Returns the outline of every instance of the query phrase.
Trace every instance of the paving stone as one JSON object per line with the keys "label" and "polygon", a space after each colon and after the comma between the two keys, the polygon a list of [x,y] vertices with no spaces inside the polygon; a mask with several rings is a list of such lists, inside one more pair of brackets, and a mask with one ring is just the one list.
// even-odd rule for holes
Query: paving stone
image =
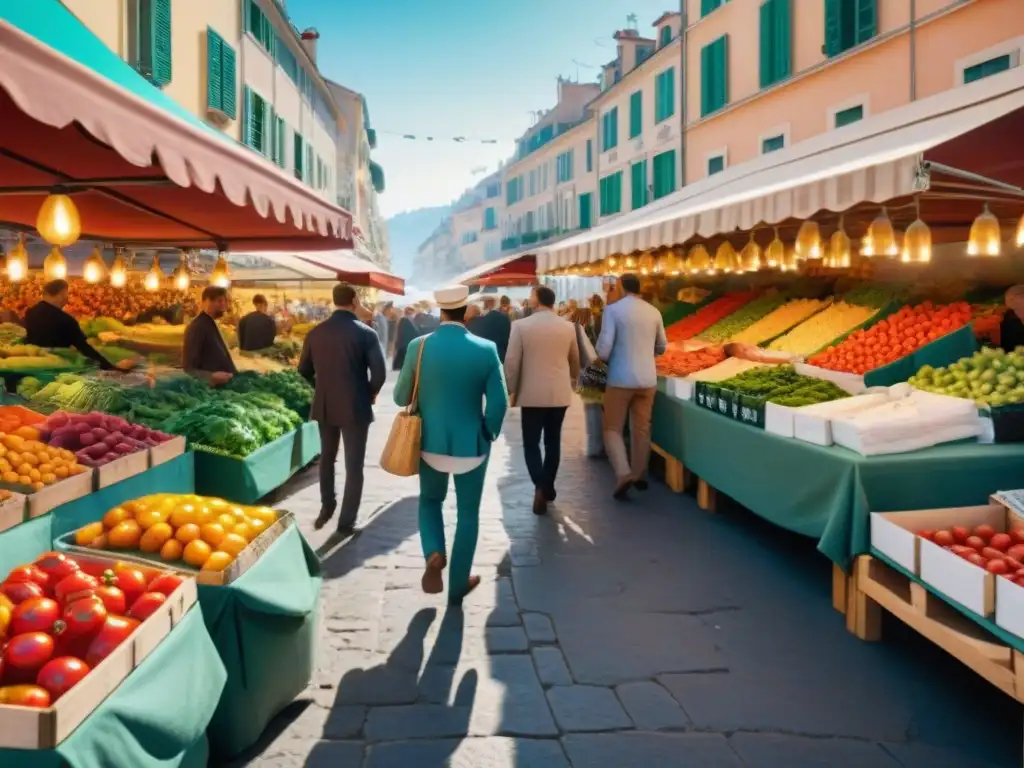
{"label": "paving stone", "polygon": [[573,681],[560,649],[556,647],[538,647],[531,650],[537,673],[541,683],[546,686],[559,685],[571,685]]}
{"label": "paving stone", "polygon": [[360,742],[328,741],[315,741],[305,746],[282,751],[269,751],[260,756],[252,765],[266,766],[266,768],[348,768],[361,768],[363,763],[364,747]]}
{"label": "paving stone", "polygon": [[[699,733],[676,734],[658,733],[623,732],[604,734],[570,734],[563,738],[563,745],[572,765],[578,768],[623,768],[627,766],[670,766],[674,768],[742,768],[743,764],[730,747],[725,737],[719,734]],[[776,768],[791,768],[781,765]]]}
{"label": "paving stone", "polygon": [[563,731],[606,731],[633,727],[632,722],[611,689],[595,686],[575,685],[573,686],[558,686],[548,689],[547,694],[556,722]]}
{"label": "paving stone", "polygon": [[731,736],[730,743],[747,768],[777,768],[782,765],[788,768],[833,768],[837,766],[863,766],[873,768],[900,768],[900,764],[875,743],[841,738],[810,738],[791,735],[760,733],[738,733]]}
{"label": "paving stone", "polygon": [[664,687],[650,681],[640,681],[621,685],[615,689],[619,699],[637,728],[643,730],[681,729],[689,725],[689,718]]}
{"label": "paving stone", "polygon": [[498,737],[480,738],[406,741],[372,745],[368,749],[366,768],[523,768],[571,768],[558,741],[551,739],[519,739]]}
{"label": "paving stone", "polygon": [[524,626],[527,636],[531,642],[538,643],[554,643],[557,639],[554,627],[549,617],[542,614],[532,613],[525,613],[522,617]]}
{"label": "paving stone", "polygon": [[988,748],[974,749],[943,748],[927,744],[911,742],[907,743],[886,743],[882,745],[885,751],[893,756],[901,768],[969,768],[1009,768],[1020,764],[1019,748],[1017,754],[1012,754],[1008,748],[1000,760],[992,755],[979,755],[979,751],[990,752]]}
{"label": "paving stone", "polygon": [[364,729],[365,737],[371,741],[393,741],[409,739],[436,738],[465,735],[468,731],[470,715],[470,707],[460,706],[451,707],[443,704],[416,704],[408,706],[386,707],[376,707],[369,710]]}

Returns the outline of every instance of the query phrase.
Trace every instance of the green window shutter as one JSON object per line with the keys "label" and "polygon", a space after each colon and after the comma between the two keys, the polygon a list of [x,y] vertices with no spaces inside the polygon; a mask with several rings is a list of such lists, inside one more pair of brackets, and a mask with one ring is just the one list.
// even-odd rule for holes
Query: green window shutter
{"label": "green window shutter", "polygon": [[307,142],[305,155],[306,161],[306,176],[305,181],[312,185],[313,181],[313,171],[314,173],[313,159],[315,156],[311,143]]}
{"label": "green window shutter", "polygon": [[674,66],[659,74],[656,78],[655,99],[655,122],[660,123],[674,114],[674,98],[675,94],[674,77]]}
{"label": "green window shutter", "polygon": [[854,43],[859,45],[866,42],[875,36],[877,32],[877,0],[853,0],[855,4],[855,38]]}
{"label": "green window shutter", "polygon": [[859,121],[864,118],[864,109],[862,105],[860,105],[837,112],[834,119],[835,128],[840,128]]}
{"label": "green window shutter", "polygon": [[638,90],[630,95],[630,138],[635,138],[641,135],[643,118],[642,109],[642,91]]}
{"label": "green window shutter", "polygon": [[614,186],[613,213],[619,213],[622,208],[622,190],[623,172],[619,170],[613,177]]}
{"label": "green window shutter", "polygon": [[659,41],[660,47],[664,47],[670,43],[672,38],[672,32],[671,27],[665,26],[661,28],[659,36]]}
{"label": "green window shutter", "polygon": [[635,210],[641,208],[647,204],[647,175],[646,160],[632,164],[631,172],[632,209]]}
{"label": "green window shutter", "polygon": [[716,109],[720,109],[729,103],[728,83],[729,72],[728,65],[728,36],[724,35],[715,42],[715,63],[716,83],[714,92],[716,99]]}
{"label": "green window shutter", "polygon": [[586,140],[586,171],[589,173],[593,171],[593,143],[591,139]]}
{"label": "green window shutter", "polygon": [[276,123],[277,157],[277,163],[282,168],[286,168],[286,139],[287,130],[285,121],[280,117],[275,118]]}
{"label": "green window shutter", "polygon": [[223,89],[222,72],[223,42],[221,37],[211,29],[207,28],[207,106],[212,109],[223,110]]}
{"label": "green window shutter", "polygon": [[762,140],[762,154],[766,154],[783,149],[785,146],[785,135],[779,135]]}
{"label": "green window shutter", "polygon": [[159,86],[163,86],[171,82],[172,76],[172,31],[171,0],[150,0],[152,5],[153,45],[153,82]]}
{"label": "green window shutter", "polygon": [[1012,62],[1010,54],[1006,54],[963,69],[963,79],[965,84],[980,80],[1007,70],[1011,68]]}
{"label": "green window shutter", "polygon": [[711,96],[712,82],[712,49],[711,45],[705,45],[701,50],[700,78],[701,82],[701,117],[706,116],[712,111],[711,106],[712,100]]}
{"label": "green window shutter", "polygon": [[763,89],[789,77],[791,73],[791,0],[765,0],[760,9],[760,84]]}
{"label": "green window shutter", "polygon": [[724,107],[728,102],[728,36],[724,35],[702,49],[701,58],[702,106],[702,116],[706,116]]}
{"label": "green window shutter", "polygon": [[268,151],[267,153],[275,164],[280,165],[279,146],[279,119],[276,114],[276,110],[272,107],[269,108],[269,132]]}
{"label": "green window shutter", "polygon": [[654,157],[653,162],[654,167],[653,194],[653,199],[657,200],[675,191],[676,183],[676,150],[669,150]]}
{"label": "green window shutter", "polygon": [[612,116],[612,134],[613,138],[612,147],[616,147],[618,142],[618,130],[619,124],[618,107],[614,107],[611,112]]}
{"label": "green window shutter", "polygon": [[254,147],[253,126],[253,118],[254,94],[248,86],[244,86],[244,93],[242,139],[243,143],[250,147]]}
{"label": "green window shutter", "polygon": [[759,8],[759,56],[760,85],[763,89],[775,82],[774,71],[774,4],[773,0],[767,0]]}
{"label": "green window shutter", "polygon": [[701,0],[701,17],[704,17],[718,8],[722,5],[723,0]]}
{"label": "green window shutter", "polygon": [[237,57],[234,48],[222,40],[221,45],[220,77],[221,81],[221,110],[231,119],[235,119],[237,115]]}
{"label": "green window shutter", "polygon": [[825,10],[824,51],[826,56],[832,57],[844,51],[843,40],[842,6],[845,0],[825,0]]}
{"label": "green window shutter", "polygon": [[708,159],[708,168],[707,172],[709,176],[723,171],[725,167],[725,159],[723,155],[719,155]]}
{"label": "green window shutter", "polygon": [[296,131],[293,137],[294,171],[295,177],[301,181],[304,176],[304,164],[303,160],[304,142],[301,134]]}
{"label": "green window shutter", "polygon": [[484,226],[484,230],[492,230],[496,228],[496,219],[495,210],[492,206],[485,209]]}
{"label": "green window shutter", "polygon": [[586,193],[579,196],[579,229],[584,230],[591,228],[592,224],[592,197],[591,193]]}

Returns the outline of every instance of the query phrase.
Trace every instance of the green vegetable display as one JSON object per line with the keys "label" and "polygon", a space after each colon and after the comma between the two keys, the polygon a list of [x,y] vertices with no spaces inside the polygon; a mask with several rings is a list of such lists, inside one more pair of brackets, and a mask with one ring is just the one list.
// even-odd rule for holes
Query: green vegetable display
{"label": "green vegetable display", "polygon": [[696,337],[702,340],[719,343],[727,341],[762,318],[780,307],[789,300],[788,296],[780,293],[763,296],[750,302],[705,330]]}
{"label": "green vegetable display", "polygon": [[307,414],[311,405],[314,391],[312,386],[296,371],[290,370],[272,373],[262,374],[246,372],[236,374],[223,389],[236,392],[264,392],[274,394],[283,400],[287,407],[300,414]]}
{"label": "green vegetable display", "polygon": [[908,291],[899,286],[892,286],[868,284],[864,284],[848,291],[840,297],[843,302],[860,306],[880,309],[893,302],[901,302],[906,300]]}
{"label": "green vegetable display", "polygon": [[850,396],[846,392],[831,382],[801,375],[795,372],[792,366],[767,366],[750,369],[736,376],[718,383],[717,387],[733,391],[739,394],[759,398],[782,406],[799,407],[841,399]]}
{"label": "green vegetable display", "polygon": [[979,406],[999,407],[1024,403],[1024,347],[1018,347],[1010,354],[998,349],[987,347],[944,368],[936,368],[926,365],[907,381],[915,388],[936,393],[975,400]]}

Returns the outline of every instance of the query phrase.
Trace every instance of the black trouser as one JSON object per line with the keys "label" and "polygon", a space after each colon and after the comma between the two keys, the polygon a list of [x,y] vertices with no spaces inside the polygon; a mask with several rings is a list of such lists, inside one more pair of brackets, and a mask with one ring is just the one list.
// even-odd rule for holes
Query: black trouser
{"label": "black trouser", "polygon": [[[543,492],[550,498],[554,498],[554,485],[560,461],[560,451],[562,426],[567,407],[521,407],[521,419],[524,456],[528,471],[535,487]],[[542,460],[540,444],[543,438],[544,455]]]}
{"label": "black trouser", "polygon": [[360,424],[341,427],[319,423],[322,451],[319,473],[322,512],[333,512],[337,504],[335,481],[335,466],[340,443],[344,444],[345,472],[344,492],[337,527],[349,527],[355,524],[360,505],[364,480],[364,464],[369,424]]}

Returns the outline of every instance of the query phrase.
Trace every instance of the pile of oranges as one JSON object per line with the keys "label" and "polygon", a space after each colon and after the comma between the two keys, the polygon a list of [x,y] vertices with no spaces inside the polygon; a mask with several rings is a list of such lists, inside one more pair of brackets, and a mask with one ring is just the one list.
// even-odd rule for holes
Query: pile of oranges
{"label": "pile of oranges", "polygon": [[29,439],[17,434],[0,433],[0,478],[5,483],[22,485],[37,490],[71,476],[91,471],[78,463],[74,454],[66,449],[51,447],[36,439]]}
{"label": "pile of oranges", "polygon": [[154,555],[167,562],[181,562],[201,570],[224,571],[248,544],[277,520],[277,513],[269,507],[250,507],[233,504],[222,499],[198,496],[193,494],[157,494],[129,501],[107,511],[102,520],[88,524],[75,533],[77,545],[96,549],[135,550]]}

